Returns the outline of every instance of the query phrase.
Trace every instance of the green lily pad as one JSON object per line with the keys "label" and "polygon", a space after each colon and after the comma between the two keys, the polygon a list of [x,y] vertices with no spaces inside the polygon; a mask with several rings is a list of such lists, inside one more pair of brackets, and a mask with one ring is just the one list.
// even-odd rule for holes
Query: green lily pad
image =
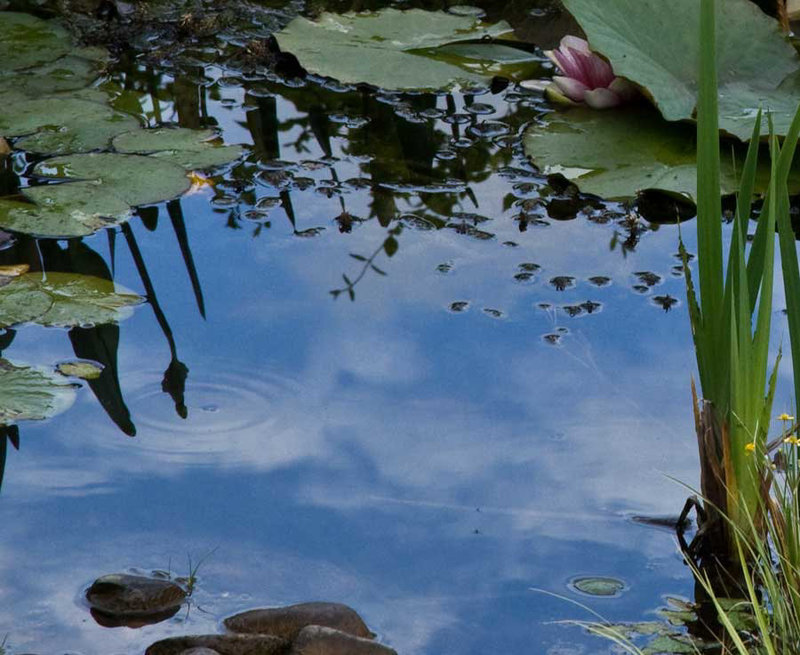
{"label": "green lily pad", "polygon": [[570,586],[580,592],[588,595],[606,597],[618,596],[625,588],[625,583],[617,579],[609,577],[588,577],[579,577],[572,580]]}
{"label": "green lily pad", "polygon": [[105,367],[95,362],[87,360],[76,360],[74,361],[62,362],[57,365],[56,370],[59,374],[69,377],[75,377],[86,380],[93,380],[99,378]]}
{"label": "green lily pad", "polygon": [[132,207],[159,202],[176,197],[190,188],[190,182],[184,169],[170,162],[150,157],[109,153],[93,153],[72,155],[44,160],[35,167],[34,174],[65,182],[25,188],[22,193],[31,203],[9,200],[0,200],[0,226],[10,230],[43,237],[66,238],[88,235],[102,228],[121,223],[130,217]]}
{"label": "green lily pad", "polygon": [[[388,89],[444,89],[459,83],[477,84],[503,72],[498,63],[508,59],[509,51],[487,41],[483,54],[478,54],[482,47],[474,40],[511,34],[511,27],[505,22],[487,26],[474,16],[462,16],[416,9],[404,11],[388,8],[378,12],[340,15],[325,12],[315,22],[301,17],[293,20],[286,28],[275,34],[281,49],[295,55],[302,66],[311,72],[347,83],[366,83]],[[446,45],[451,51],[439,53],[449,61],[431,59],[432,50]],[[454,44],[460,41],[470,41],[469,50],[458,52]],[[492,46],[498,59],[493,59]]]}
{"label": "green lily pad", "polygon": [[25,194],[32,202],[0,199],[0,223],[5,229],[38,237],[65,238],[87,236],[103,228],[122,223],[132,216],[131,207],[112,192],[99,192],[102,187],[92,182],[76,182],[68,184],[52,185],[25,188]]}
{"label": "green lily pad", "polygon": [[[672,121],[693,118],[697,98],[699,49],[699,4],[694,0],[603,0],[564,0],[565,5],[586,33],[591,47],[609,59],[616,73],[640,85],[651,98],[666,119]],[[717,4],[717,27],[720,129],[745,140],[750,136],[754,119],[759,106],[772,111],[776,133],[785,134],[797,105],[799,84],[795,75],[800,67],[800,59],[794,49],[780,33],[777,22],[764,15],[755,4],[746,0],[726,0]]]}
{"label": "green lily pad", "polygon": [[142,297],[107,280],[86,275],[58,272],[49,272],[45,275],[38,273],[29,273],[13,278],[0,288],[0,327],[4,328],[21,323],[34,323],[45,326],[62,327],[91,326],[116,322],[127,318],[132,312],[132,307],[144,301]]}
{"label": "green lily pad", "polygon": [[139,127],[140,123],[132,116],[114,110],[106,104],[72,96],[45,96],[38,98],[21,98],[4,103],[0,111],[0,133],[10,136],[32,135],[22,139],[16,144],[18,148],[40,154],[63,154],[84,152],[108,147],[113,136]]}
{"label": "green lily pad", "polygon": [[[644,190],[657,190],[682,195],[693,201],[696,197],[696,130],[690,125],[666,123],[654,109],[631,107],[616,111],[600,112],[579,108],[548,115],[544,122],[531,126],[524,136],[524,149],[535,164],[547,174],[560,173],[573,182],[584,192],[607,198],[630,198]],[[737,185],[736,167],[727,147],[722,148],[720,179],[722,193],[726,195],[735,192]],[[746,153],[741,147],[734,151],[740,171]],[[758,180],[763,185],[768,178],[768,165],[763,163]],[[797,174],[792,172],[790,186],[797,187]]]}
{"label": "green lily pad", "polygon": [[45,369],[26,366],[18,366],[6,359],[0,357],[0,425],[9,425],[24,420],[42,420],[64,411],[75,401],[75,389],[73,385],[64,381],[53,373]]}
{"label": "green lily pad", "polygon": [[120,134],[114,138],[112,144],[117,151],[122,153],[153,154],[161,160],[170,161],[186,169],[204,169],[226,164],[240,157],[243,151],[240,146],[227,146],[217,145],[211,142],[217,135],[209,130],[193,130],[185,128],[155,128],[157,129],[136,130]]}
{"label": "green lily pad", "polygon": [[80,153],[107,148],[113,137],[121,133],[140,127],[138,120],[132,116],[116,112],[107,112],[101,117],[86,117],[76,118],[69,123],[58,127],[45,129],[20,140],[15,144],[17,148],[36,154],[48,154],[55,155]]}
{"label": "green lily pad", "polygon": [[0,12],[0,71],[13,71],[40,65],[54,60],[68,53],[72,45],[69,34],[63,27],[51,21],[46,21],[24,13]]}
{"label": "green lily pad", "polygon": [[98,77],[98,66],[97,62],[77,56],[69,55],[35,68],[5,73],[0,80],[0,91],[4,94],[9,93],[24,94],[30,96],[37,96],[81,89],[85,87]]}
{"label": "green lily pad", "polygon": [[680,635],[661,635],[652,640],[648,644],[642,651],[643,655],[656,655],[684,653],[698,653],[698,644],[692,641],[691,637]]}

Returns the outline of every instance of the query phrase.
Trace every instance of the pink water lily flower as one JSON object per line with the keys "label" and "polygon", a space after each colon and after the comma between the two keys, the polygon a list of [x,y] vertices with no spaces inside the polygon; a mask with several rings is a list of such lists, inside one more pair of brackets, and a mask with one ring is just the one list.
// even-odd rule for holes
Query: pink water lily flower
{"label": "pink water lily flower", "polygon": [[558,67],[563,75],[554,76],[553,81],[560,92],[570,100],[577,103],[585,103],[596,110],[617,106],[635,95],[635,88],[629,81],[615,75],[611,66],[606,60],[591,51],[587,41],[578,37],[568,35],[563,37],[557,50],[545,52],[546,56]]}

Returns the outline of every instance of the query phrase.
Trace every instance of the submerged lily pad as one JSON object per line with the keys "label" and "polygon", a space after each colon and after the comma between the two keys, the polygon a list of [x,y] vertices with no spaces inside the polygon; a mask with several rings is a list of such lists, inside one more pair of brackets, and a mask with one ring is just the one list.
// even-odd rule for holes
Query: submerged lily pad
{"label": "submerged lily pad", "polygon": [[132,207],[159,202],[175,197],[189,189],[190,183],[185,170],[176,164],[151,157],[109,153],[71,155],[49,159],[39,163],[34,170],[35,175],[65,182],[25,188],[22,194],[34,204],[10,200],[0,200],[0,225],[7,229],[43,237],[65,238],[88,235],[104,227],[123,222],[129,218]]}
{"label": "submerged lily pad", "polygon": [[578,577],[571,581],[570,586],[583,593],[594,596],[610,597],[619,595],[625,588],[625,583],[617,579],[608,577]]}
{"label": "submerged lily pad", "polygon": [[[591,47],[609,59],[616,73],[642,86],[666,119],[672,121],[692,118],[697,102],[699,47],[699,3],[695,0],[603,0],[564,0],[565,5],[586,33]],[[755,4],[746,0],[727,0],[717,4],[717,44],[720,129],[745,140],[749,138],[758,107],[772,111],[776,134],[785,134],[796,109],[800,85],[797,75],[800,59],[794,49],[780,33],[778,23],[761,12]]]}
{"label": "submerged lily pad", "polygon": [[28,14],[11,12],[0,12],[0,71],[12,71],[40,65],[54,60],[68,53],[72,45],[68,32],[55,22],[42,20]]}
{"label": "submerged lily pad", "polygon": [[55,374],[44,369],[25,366],[18,366],[6,359],[0,357],[0,425],[10,425],[23,420],[40,420],[48,418],[69,408],[75,397],[74,387]]}
{"label": "submerged lily pad", "polygon": [[[282,50],[295,54],[302,66],[311,72],[347,83],[367,83],[387,89],[438,89],[450,87],[459,82],[479,83],[503,72],[497,63],[509,59],[508,47],[500,49],[489,40],[484,44],[483,53],[479,39],[511,34],[511,28],[505,21],[489,26],[472,16],[456,16],[451,14],[414,9],[404,11],[388,8],[378,12],[340,15],[325,12],[314,22],[300,16],[275,35]],[[449,58],[446,62],[431,58],[432,50],[446,45],[450,50],[439,53]],[[469,49],[459,51],[454,44],[460,41],[470,41]],[[526,52],[520,51],[517,56],[525,59]]]}
{"label": "submerged lily pad", "polygon": [[73,273],[49,272],[45,275],[38,272],[25,274],[12,278],[0,288],[0,328],[30,322],[45,326],[69,327],[98,325],[120,321],[131,315],[132,307],[144,301],[142,297],[107,280]]}
{"label": "submerged lily pad", "polygon": [[162,160],[170,161],[187,169],[204,169],[226,164],[240,157],[243,151],[240,146],[227,146],[217,145],[211,142],[217,135],[209,130],[193,130],[185,128],[155,128],[157,129],[136,130],[120,134],[113,139],[113,146],[120,153],[152,154]]}
{"label": "submerged lily pad", "polygon": [[[621,198],[632,197],[642,190],[658,190],[685,196],[693,201],[696,197],[696,135],[693,126],[667,123],[653,110],[633,107],[613,112],[598,112],[581,108],[549,115],[545,121],[529,128],[524,137],[524,148],[535,164],[547,174],[559,173],[576,184],[584,192],[607,198]],[[737,190],[736,167],[728,149],[723,148],[720,175],[721,189],[724,196]],[[735,154],[740,169],[746,153],[740,149]],[[758,179],[763,183],[768,179],[768,169],[765,164]],[[789,186],[796,186],[797,175],[793,172]]]}

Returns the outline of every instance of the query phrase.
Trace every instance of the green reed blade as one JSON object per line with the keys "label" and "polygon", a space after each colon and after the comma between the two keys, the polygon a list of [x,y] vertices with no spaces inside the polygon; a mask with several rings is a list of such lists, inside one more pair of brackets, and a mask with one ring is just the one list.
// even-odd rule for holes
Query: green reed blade
{"label": "green reed blade", "polygon": [[[795,236],[791,226],[786,178],[782,175],[780,180],[780,188],[776,203],[770,203],[778,205],[777,217],[780,249],[786,300],[786,307],[792,356],[793,373],[795,382],[795,407],[800,409],[800,268],[798,264]],[[799,107],[791,127],[793,128],[797,122],[798,130],[794,132],[792,141],[787,135],[782,152],[782,159],[785,165],[781,172],[785,170],[787,175],[797,147],[797,136],[800,132],[800,109]]]}

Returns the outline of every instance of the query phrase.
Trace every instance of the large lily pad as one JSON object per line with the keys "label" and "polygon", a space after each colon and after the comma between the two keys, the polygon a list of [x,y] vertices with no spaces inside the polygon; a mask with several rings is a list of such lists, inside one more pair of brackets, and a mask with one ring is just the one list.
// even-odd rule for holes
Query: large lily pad
{"label": "large lily pad", "polygon": [[109,153],[71,155],[46,160],[35,166],[34,173],[63,183],[24,188],[23,194],[31,203],[9,200],[0,200],[0,225],[9,230],[45,237],[65,238],[88,235],[102,228],[123,222],[129,218],[132,207],[159,202],[175,197],[189,189],[190,183],[185,170],[176,164],[151,157]]}
{"label": "large lily pad", "polygon": [[25,366],[18,366],[0,357],[0,425],[9,425],[24,420],[40,420],[48,418],[69,408],[75,397],[75,387],[53,373],[44,369]]}
{"label": "large lily pad", "polygon": [[153,154],[161,160],[170,161],[187,169],[201,169],[210,168],[228,163],[240,157],[243,152],[241,146],[223,146],[211,142],[217,135],[209,130],[193,130],[185,128],[155,128],[157,129],[136,130],[120,134],[113,139],[113,147],[120,153]]}
{"label": "large lily pad", "polygon": [[[581,191],[607,198],[621,198],[632,197],[642,190],[658,190],[682,195],[692,200],[696,199],[696,146],[695,129],[688,125],[666,123],[653,109],[633,108],[610,112],[600,112],[580,108],[549,115],[545,121],[529,128],[524,137],[524,148],[535,164],[546,173],[560,173],[579,186]],[[737,189],[736,167],[728,149],[723,147],[720,176],[722,194],[731,194]],[[734,150],[740,168],[745,155],[743,147]],[[769,173],[766,163],[762,168],[761,183],[765,182]],[[797,176],[793,173],[791,182],[796,186]]]}
{"label": "large lily pad", "polygon": [[[325,12],[315,21],[297,18],[275,35],[282,50],[290,52],[296,56],[303,67],[313,73],[334,78],[345,83],[367,83],[387,89],[438,89],[450,87],[459,82],[476,84],[503,72],[499,62],[509,61],[508,47],[501,48],[487,40],[484,51],[479,53],[482,44],[473,41],[486,37],[508,35],[513,31],[506,22],[486,26],[476,18],[415,9],[403,11],[387,8],[378,12],[340,15]],[[432,50],[446,45],[450,51],[439,53],[448,60],[431,59]],[[468,49],[460,51],[451,45],[460,41],[472,41]],[[520,51],[515,63],[527,53]],[[538,62],[532,55],[526,58]]]}
{"label": "large lily pad", "polygon": [[11,98],[0,107],[0,134],[13,137],[35,133],[19,141],[16,147],[40,154],[63,154],[84,152],[108,147],[113,136],[140,126],[138,120],[132,116],[114,110],[106,104],[68,95],[64,96],[48,96],[37,98]]}
{"label": "large lily pad", "polygon": [[51,21],[45,21],[27,14],[11,12],[0,12],[0,71],[12,71],[40,65],[54,60],[68,53],[72,44],[68,32],[61,26]]}
{"label": "large lily pad", "polygon": [[39,272],[22,274],[7,281],[0,289],[0,329],[21,323],[36,323],[44,326],[63,327],[90,326],[116,322],[128,317],[132,312],[132,307],[144,301],[142,297],[107,280],[73,273],[49,272],[45,275]]}
{"label": "large lily pad", "polygon": [[[591,47],[609,59],[616,73],[635,82],[645,89],[665,118],[672,121],[692,118],[696,106],[699,52],[699,3],[695,0],[603,0],[564,0],[565,5],[586,32]],[[772,111],[776,133],[785,134],[800,98],[800,84],[794,74],[800,67],[800,59],[794,49],[780,33],[777,22],[764,15],[753,3],[746,0],[726,0],[717,4],[717,29],[720,129],[745,140],[750,136],[758,106]]]}
{"label": "large lily pad", "polygon": [[0,81],[0,91],[4,94],[8,93],[23,94],[30,96],[37,96],[81,89],[85,87],[98,77],[98,65],[96,61],[73,55],[69,55],[43,65],[31,69],[9,72],[4,72]]}

